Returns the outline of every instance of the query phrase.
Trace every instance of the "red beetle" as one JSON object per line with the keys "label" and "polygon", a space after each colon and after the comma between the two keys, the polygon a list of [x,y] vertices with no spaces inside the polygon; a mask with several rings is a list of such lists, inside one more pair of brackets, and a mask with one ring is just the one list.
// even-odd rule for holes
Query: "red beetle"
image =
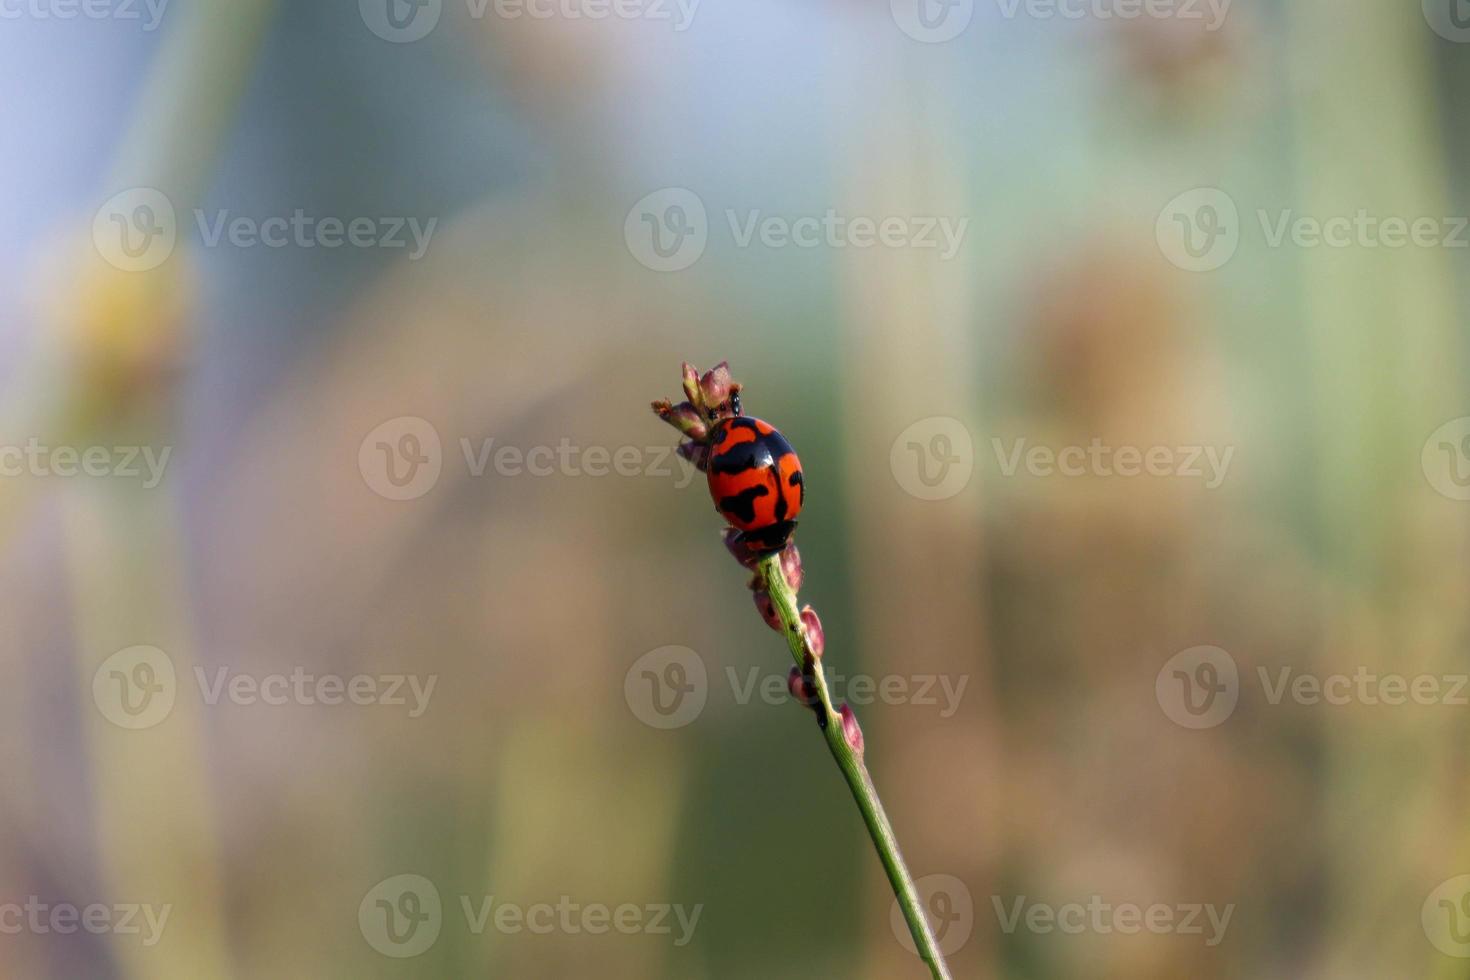
{"label": "red beetle", "polygon": [[759,419],[742,416],[738,392],[730,394],[727,411],[712,410],[708,441],[708,486],[717,511],[734,527],[742,532],[741,538],[752,555],[760,557],[782,550],[792,534],[804,500],[804,479],[800,462],[788,441],[773,426]]}

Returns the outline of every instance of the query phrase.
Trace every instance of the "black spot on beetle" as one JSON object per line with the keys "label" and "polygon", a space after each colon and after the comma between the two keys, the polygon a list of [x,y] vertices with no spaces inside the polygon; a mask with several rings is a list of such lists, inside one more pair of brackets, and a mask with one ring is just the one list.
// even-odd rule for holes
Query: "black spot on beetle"
{"label": "black spot on beetle", "polygon": [[755,520],[754,506],[755,500],[766,495],[770,492],[766,486],[758,485],[746,489],[733,496],[721,497],[719,504],[720,512],[732,515],[743,522],[751,522]]}

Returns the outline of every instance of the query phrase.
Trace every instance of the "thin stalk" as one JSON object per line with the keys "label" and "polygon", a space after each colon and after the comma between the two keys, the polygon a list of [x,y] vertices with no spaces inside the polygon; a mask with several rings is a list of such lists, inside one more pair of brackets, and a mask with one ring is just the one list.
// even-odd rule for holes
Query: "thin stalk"
{"label": "thin stalk", "polygon": [[816,705],[820,726],[828,746],[852,793],[903,913],[920,955],[928,966],[934,980],[951,980],[950,972],[924,913],[913,879],[906,865],[894,832],[860,752],[848,743],[842,716],[834,706],[823,670],[821,657],[808,657],[795,595],[782,574],[779,554],[761,560],[759,570],[773,606],[781,622],[790,650],[798,665],[812,680],[820,702]]}

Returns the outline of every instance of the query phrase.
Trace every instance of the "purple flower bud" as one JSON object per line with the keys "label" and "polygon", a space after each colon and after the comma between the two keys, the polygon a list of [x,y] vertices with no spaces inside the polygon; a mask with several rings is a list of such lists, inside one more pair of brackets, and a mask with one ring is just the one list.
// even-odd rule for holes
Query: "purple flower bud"
{"label": "purple flower bud", "polygon": [[[728,527],[723,530],[723,542],[730,553],[743,567],[754,569],[757,563],[757,558],[750,551],[746,544],[742,533],[734,528]],[[757,576],[752,578],[750,588],[755,589],[761,587],[761,579]]]}
{"label": "purple flower bud", "polygon": [[697,370],[686,361],[682,364],[683,382],[683,387],[689,402],[697,408],[702,407],[699,375]]}
{"label": "purple flower bud", "polygon": [[854,713],[849,705],[844,702],[839,709],[845,739],[850,748],[861,758],[864,751],[864,740],[862,732]]}
{"label": "purple flower bud", "polygon": [[824,651],[825,643],[824,630],[817,614],[811,606],[807,605],[799,612],[807,649],[814,658],[820,658]]}
{"label": "purple flower bud", "polygon": [[793,666],[790,670],[788,676],[788,690],[793,699],[809,707],[815,707],[818,703],[818,697],[815,687],[809,678],[805,676],[800,668]]}
{"label": "purple flower bud", "polygon": [[687,402],[683,402],[677,405],[672,405],[666,400],[653,402],[653,408],[660,418],[694,440],[704,440],[708,434],[706,423],[694,406]]}
{"label": "purple flower bud", "polygon": [[732,380],[727,361],[722,361],[698,380],[703,405],[707,410],[723,405],[729,397],[732,389]]}
{"label": "purple flower bud", "polygon": [[768,593],[763,590],[757,590],[752,593],[755,604],[765,622],[775,631],[782,632],[784,628]]}
{"label": "purple flower bud", "polygon": [[799,552],[794,542],[790,542],[781,553],[780,560],[780,565],[783,576],[790,589],[794,592],[799,591],[804,579],[804,572]]}

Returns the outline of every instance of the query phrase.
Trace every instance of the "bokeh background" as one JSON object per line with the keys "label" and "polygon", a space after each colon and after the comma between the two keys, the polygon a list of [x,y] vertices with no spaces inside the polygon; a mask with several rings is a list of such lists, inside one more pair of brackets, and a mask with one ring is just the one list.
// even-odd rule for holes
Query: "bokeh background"
{"label": "bokeh background", "polygon": [[1470,798],[1466,695],[1470,416],[1466,342],[1470,9],[1462,0],[1163,1],[624,2],[29,0],[0,9],[0,195],[0,772],[0,974],[33,978],[433,977],[904,977],[924,974],[892,923],[892,899],[856,812],[808,714],[781,696],[788,654],[755,613],[706,495],[647,402],[679,394],[679,362],[731,362],[749,412],[778,424],[802,455],[809,494],[798,537],[833,671],[865,727],[868,759],[958,976],[1008,978],[1446,978],[1470,975]]}

